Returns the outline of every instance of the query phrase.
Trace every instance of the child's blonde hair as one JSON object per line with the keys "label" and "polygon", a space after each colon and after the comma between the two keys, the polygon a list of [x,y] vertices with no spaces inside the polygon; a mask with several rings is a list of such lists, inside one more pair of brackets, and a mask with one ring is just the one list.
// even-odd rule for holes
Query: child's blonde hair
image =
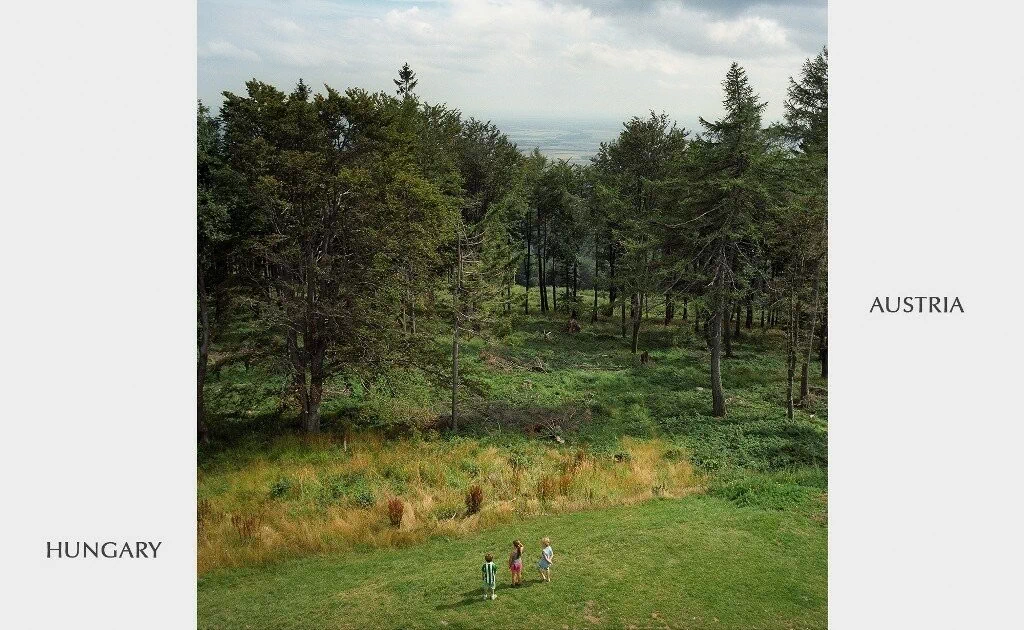
{"label": "child's blonde hair", "polygon": [[542,542],[545,546],[549,546],[551,542],[550,538],[548,537],[543,537],[542,540]]}

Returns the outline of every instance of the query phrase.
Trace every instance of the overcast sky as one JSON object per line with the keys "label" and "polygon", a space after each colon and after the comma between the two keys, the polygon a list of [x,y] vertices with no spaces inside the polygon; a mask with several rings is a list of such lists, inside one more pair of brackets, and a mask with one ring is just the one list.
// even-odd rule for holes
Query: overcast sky
{"label": "overcast sky", "polygon": [[198,0],[198,94],[203,101],[217,109],[222,101],[221,91],[244,92],[244,81],[255,77],[288,91],[300,77],[317,88],[326,83],[338,89],[357,85],[374,91],[395,89],[391,80],[407,60],[421,80],[416,92],[429,102],[445,102],[479,118],[506,119],[528,117],[623,120],[651,109],[665,112],[691,127],[699,114],[707,118],[720,114],[721,82],[732,59],[744,65],[756,90],[768,103],[767,118],[779,119],[788,76],[798,75],[802,61],[826,45],[826,0],[707,0],[665,1],[585,0]]}

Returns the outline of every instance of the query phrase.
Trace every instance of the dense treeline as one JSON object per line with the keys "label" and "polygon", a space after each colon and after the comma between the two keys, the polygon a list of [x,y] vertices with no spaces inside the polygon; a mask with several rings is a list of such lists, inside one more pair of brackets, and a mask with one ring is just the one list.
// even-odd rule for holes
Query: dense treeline
{"label": "dense treeline", "polygon": [[[246,310],[259,353],[287,368],[304,430],[317,433],[326,380],[355,366],[376,371],[408,357],[421,341],[422,319],[451,324],[452,362],[443,368],[452,388],[452,424],[457,423],[459,340],[519,311],[550,313],[569,321],[570,332],[586,312],[591,322],[615,317],[634,353],[641,353],[652,307],[665,314],[659,324],[693,326],[710,348],[711,410],[716,417],[727,413],[720,366],[743,328],[782,326],[787,333],[788,413],[807,395],[807,369],[816,348],[825,377],[827,368],[826,284],[827,52],[820,53],[790,83],[783,124],[764,125],[761,102],[742,68],[734,62],[724,79],[724,115],[694,131],[678,128],[664,113],[634,118],[586,165],[547,160],[537,149],[526,155],[492,124],[467,117],[450,107],[422,102],[415,94],[416,76],[406,64],[398,75],[396,96],[357,89],[313,91],[301,81],[289,94],[253,79],[244,96],[227,93],[218,116],[198,105],[198,433],[207,440],[203,393],[211,341],[224,327],[229,308]],[[516,283],[539,289],[540,303],[513,303]],[[580,288],[594,288],[592,302],[583,303]]]}

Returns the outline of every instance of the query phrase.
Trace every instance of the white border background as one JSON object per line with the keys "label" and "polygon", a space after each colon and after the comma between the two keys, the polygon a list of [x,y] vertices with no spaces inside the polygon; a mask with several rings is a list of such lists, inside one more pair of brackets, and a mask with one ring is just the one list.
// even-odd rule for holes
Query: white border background
{"label": "white border background", "polygon": [[[830,480],[830,627],[838,629],[893,628],[1019,628],[1024,623],[1019,609],[1021,557],[1021,397],[1021,251],[1020,212],[1022,79],[1019,24],[1012,3],[990,1],[955,3],[833,0],[829,6],[830,98]],[[869,315],[875,295],[959,295],[965,315]]]}
{"label": "white border background", "polygon": [[[0,257],[5,280],[0,318],[5,333],[0,398],[4,420],[3,592],[0,619],[17,628],[186,628],[195,626],[194,265],[195,7],[192,3],[104,2],[12,3],[0,18],[4,124]],[[834,0],[830,3],[831,121],[830,212],[830,628],[1019,628],[1021,545],[1021,388],[1020,205],[1022,75],[1017,24],[1009,4],[986,1],[960,5]],[[150,539],[164,541],[158,561],[45,561],[45,539]],[[961,316],[869,316],[874,295],[959,295],[967,312]]]}
{"label": "white border background", "polygon": [[[0,10],[0,45],[3,122],[0,251],[3,353],[0,401],[3,429],[0,588],[0,626],[11,628],[189,628],[195,626],[195,240],[195,7],[192,2],[101,1],[81,2],[13,2]],[[45,540],[163,540],[156,560],[45,560]]]}

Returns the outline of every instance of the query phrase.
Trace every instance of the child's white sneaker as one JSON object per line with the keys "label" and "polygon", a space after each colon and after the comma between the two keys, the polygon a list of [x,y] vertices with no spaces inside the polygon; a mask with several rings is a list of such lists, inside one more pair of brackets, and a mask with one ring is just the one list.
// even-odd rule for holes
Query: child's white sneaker
{"label": "child's white sneaker", "polygon": [[492,593],[490,597],[492,601],[496,599],[496,594]]}

